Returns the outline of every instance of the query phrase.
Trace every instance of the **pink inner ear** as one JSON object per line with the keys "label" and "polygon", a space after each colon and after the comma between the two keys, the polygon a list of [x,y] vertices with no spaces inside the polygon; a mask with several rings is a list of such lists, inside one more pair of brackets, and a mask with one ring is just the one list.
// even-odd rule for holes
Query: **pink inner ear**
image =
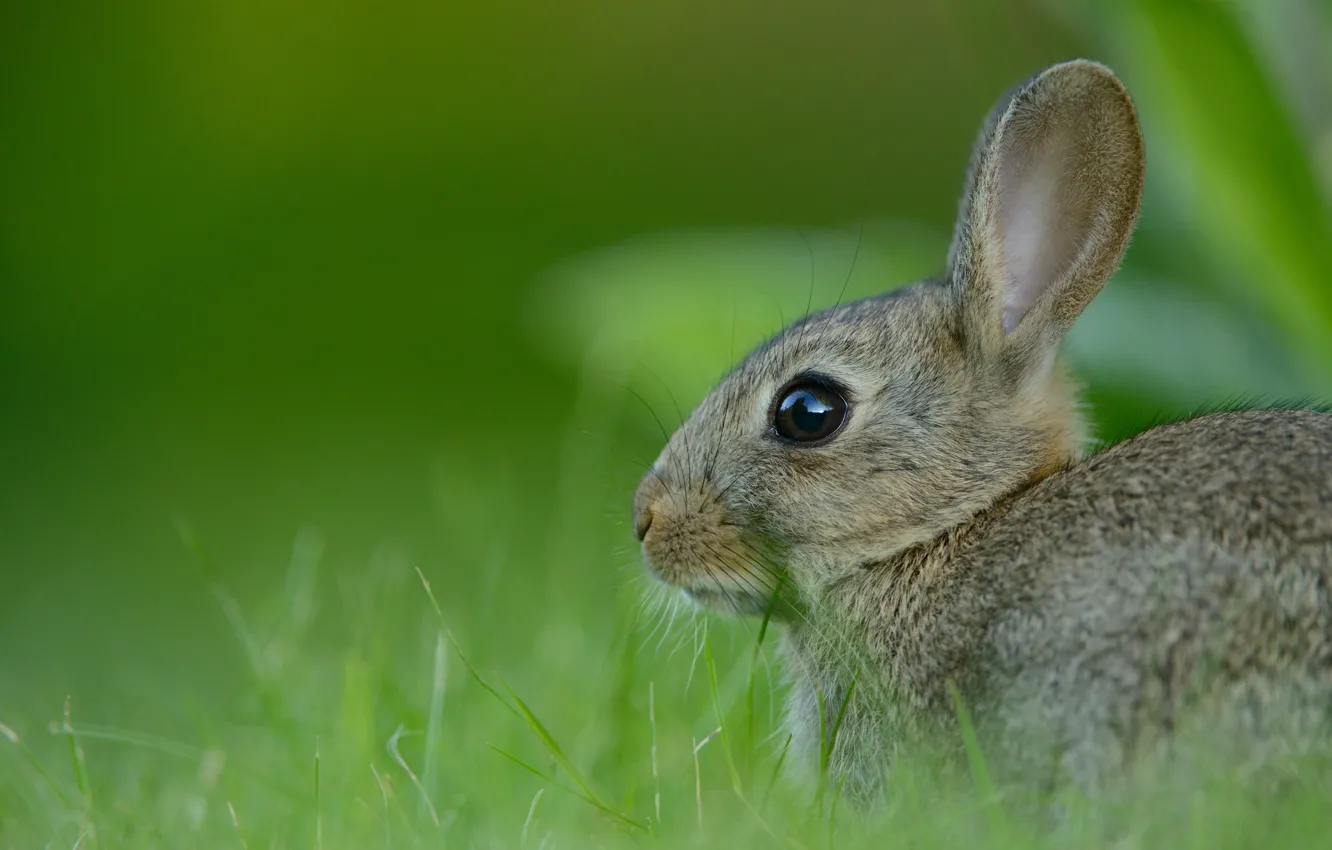
{"label": "pink inner ear", "polygon": [[1006,333],[1011,333],[1037,300],[1064,275],[1073,261],[1084,233],[1084,225],[1071,200],[1065,165],[1070,146],[1067,136],[1057,132],[1024,153],[1013,151],[1023,146],[1020,141],[1006,145],[999,168],[999,204],[1003,259],[1003,326]]}

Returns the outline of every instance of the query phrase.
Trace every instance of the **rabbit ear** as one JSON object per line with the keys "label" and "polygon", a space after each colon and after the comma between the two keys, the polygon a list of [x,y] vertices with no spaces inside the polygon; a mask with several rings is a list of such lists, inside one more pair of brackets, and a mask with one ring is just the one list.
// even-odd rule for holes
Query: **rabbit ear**
{"label": "rabbit ear", "polygon": [[961,297],[970,330],[989,351],[1017,346],[1027,351],[1040,341],[1056,343],[1116,269],[1126,249],[1138,215],[1146,160],[1135,110],[1126,90],[1108,68],[1080,59],[1052,66],[1012,91],[995,106],[975,145],[948,264],[948,278]]}

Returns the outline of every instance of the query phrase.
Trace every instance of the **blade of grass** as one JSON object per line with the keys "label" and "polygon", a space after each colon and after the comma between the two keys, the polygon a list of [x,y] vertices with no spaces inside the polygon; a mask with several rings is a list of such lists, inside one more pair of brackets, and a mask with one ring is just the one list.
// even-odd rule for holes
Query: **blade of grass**
{"label": "blade of grass", "polygon": [[974,781],[982,797],[982,803],[992,836],[996,841],[1001,841],[1009,835],[1009,828],[1000,806],[995,786],[990,776],[970,714],[955,684],[950,681],[947,687],[954,705],[969,767]]}
{"label": "blade of grass", "polygon": [[648,831],[646,826],[631,818],[616,812],[594,791],[551,734],[513,689],[500,679],[501,685],[508,693],[510,700],[504,697],[482,677],[463,651],[453,632],[449,627],[431,587],[421,569],[417,566],[416,571],[444,632],[459,658],[474,680],[486,691],[529,727],[548,750],[559,766],[581,791],[580,796],[591,805],[609,814],[622,823],[636,829]]}
{"label": "blade of grass", "polygon": [[342,661],[342,687],[339,722],[339,730],[332,753],[333,762],[337,764],[354,764],[366,762],[373,758],[376,748],[375,713],[375,669],[357,648],[347,651]]}
{"label": "blade of grass", "polygon": [[[591,774],[616,776],[625,765],[625,752],[638,752],[642,719],[641,710],[636,701],[637,685],[636,665],[641,653],[635,650],[633,607],[617,607],[617,615],[613,617],[611,633],[605,643],[606,654],[598,669],[595,692],[605,695],[589,720],[596,733],[586,737],[583,747],[584,770]],[[615,802],[620,811],[633,811],[638,807],[634,797],[638,783],[623,782],[623,793]],[[652,827],[651,817],[643,819]]]}
{"label": "blade of grass", "polygon": [[492,686],[484,679],[463,650],[451,629],[434,594],[430,583],[418,565],[416,571],[440,623],[442,629],[458,657],[471,677],[489,694],[508,709],[514,715],[522,719],[521,713]]}
{"label": "blade of grass", "polygon": [[322,850],[323,844],[323,824],[320,773],[320,755],[319,740],[316,736],[314,758],[314,769],[313,773],[314,781],[315,827],[315,844],[316,850]]}
{"label": "blade of grass", "polygon": [[230,815],[231,822],[239,840],[242,850],[248,850],[248,844],[241,826],[234,806],[229,799],[227,802],[227,808]]}
{"label": "blade of grass", "polygon": [[754,766],[755,739],[754,706],[754,694],[758,668],[761,657],[762,646],[781,593],[784,581],[784,573],[778,577],[776,585],[765,611],[752,649],[746,695],[746,715],[747,771],[752,781]]}
{"label": "blade of grass", "polygon": [[[586,801],[582,794],[576,790],[561,782],[555,777],[523,760],[509,752],[491,743],[486,743],[487,747],[499,755],[538,777],[551,786],[575,798]],[[616,814],[613,810],[605,809],[605,813],[613,816]]]}
{"label": "blade of grass", "polygon": [[11,742],[20,752],[33,770],[43,781],[47,785],[62,807],[69,809],[74,808],[54,778],[14,729],[0,721],[0,736]]}
{"label": "blade of grass", "polygon": [[500,678],[501,687],[510,693],[511,703],[483,677],[464,652],[448,623],[428,580],[419,565],[416,571],[436,616],[440,619],[440,627],[470,675],[489,694],[496,699],[535,733],[557,764],[582,792],[579,797],[628,826],[647,832],[647,827],[625,815],[617,813],[596,793],[545,726],[507,683]]}
{"label": "blade of grass", "polygon": [[651,737],[651,763],[654,791],[654,829],[659,828],[661,821],[661,802],[660,779],[658,759],[657,729],[655,707],[655,682],[649,681],[649,722]]}
{"label": "blade of grass", "polygon": [[64,703],[62,731],[66,736],[69,744],[72,765],[77,789],[83,798],[85,807],[92,805],[91,792],[87,777],[85,758],[81,746],[78,741],[72,722],[72,700],[68,695]]}
{"label": "blade of grass", "polygon": [[430,796],[420,780],[401,753],[398,743],[402,737],[409,734],[402,725],[399,725],[395,732],[387,741],[386,748],[391,757],[407,775],[412,783],[417,789],[432,821],[436,827],[442,825],[439,816]]}
{"label": "blade of grass", "polygon": [[720,726],[702,740],[694,740],[692,746],[692,754],[694,767],[695,789],[695,796],[698,828],[701,834],[705,830],[703,809],[700,752],[704,746],[722,732]]}
{"label": "blade of grass", "polygon": [[409,845],[420,846],[422,842],[414,822],[407,812],[400,797],[393,786],[392,775],[386,772],[380,773],[372,761],[370,766],[374,774],[386,807],[386,819],[389,815],[389,810],[396,814],[398,821],[409,837]]}
{"label": "blade of grass", "polygon": [[277,730],[286,743],[288,755],[293,765],[304,764],[305,760],[303,733],[289,711],[282,693],[269,673],[257,640],[246,622],[240,605],[226,588],[216,563],[191,525],[179,516],[174,522],[178,536],[199,567],[210,590],[219,605],[246,657],[251,681],[269,726]]}
{"label": "blade of grass", "polygon": [[544,794],[545,789],[543,788],[537,790],[529,807],[520,835],[520,848],[526,848],[528,843],[528,838],[531,827],[534,822],[538,806]]}
{"label": "blade of grass", "polygon": [[[705,629],[703,650],[714,711],[718,724],[717,729],[699,744],[699,748],[715,737],[720,741],[730,774],[734,794],[755,819],[758,824],[776,841],[789,844],[794,847],[800,847],[799,842],[789,836],[781,836],[776,833],[746,796],[741,779],[728,738],[721,704],[715,659],[712,651],[709,632]],[[698,766],[696,757],[696,782],[698,778]],[[702,816],[700,807],[700,826]],[[701,794],[701,788],[696,793]],[[701,795],[699,802],[701,808]]]}
{"label": "blade of grass", "polygon": [[169,844],[158,825],[138,813],[134,809],[122,802],[116,804],[116,810],[123,814],[135,823],[141,829],[151,834],[160,844],[165,846]]}
{"label": "blade of grass", "polygon": [[[80,740],[99,740],[152,750],[178,758],[198,762],[207,755],[203,748],[148,733],[102,725],[81,723],[77,730]],[[303,798],[303,793],[292,787],[279,782],[264,772],[239,763],[230,763],[227,771],[244,775],[251,781],[278,792],[293,800]]]}
{"label": "blade of grass", "polygon": [[540,778],[551,786],[594,807],[607,816],[619,823],[635,826],[646,831],[646,828],[631,822],[627,822],[623,815],[608,807],[599,804],[589,799],[579,791],[560,782],[554,777],[512,754],[488,742],[487,747],[499,755]]}
{"label": "blade of grass", "polygon": [[[852,679],[851,683],[847,686],[831,728],[827,728],[824,693],[820,685],[816,690],[820,723],[819,776],[817,786],[819,812],[821,818],[832,758],[842,723],[848,706],[856,686],[856,679]],[[835,810],[837,796],[835,793],[829,818]],[[841,784],[839,780],[838,791],[839,795]]]}
{"label": "blade of grass", "polygon": [[[573,782],[585,799],[597,808],[609,813],[615,812],[595,791],[589,782],[576,767],[558,742],[536,715],[508,684],[501,677],[500,681],[530,729],[536,734],[560,768]],[[622,814],[615,813],[614,817],[627,825],[648,832],[647,826]]]}
{"label": "blade of grass", "polygon": [[205,752],[202,748],[150,734],[91,724],[80,724],[78,736],[82,739],[92,739],[123,743],[156,751],[184,759],[195,760],[202,760]]}
{"label": "blade of grass", "polygon": [[709,678],[710,693],[718,727],[718,733],[729,772],[733,789],[738,796],[743,796],[743,785],[727,735],[724,714],[721,706],[715,660],[713,655],[709,633],[704,632],[704,659]]}
{"label": "blade of grass", "polygon": [[440,632],[436,635],[431,695],[425,742],[424,782],[427,794],[433,797],[438,787],[439,762],[443,720],[443,707],[447,678],[447,656],[444,633]]}
{"label": "blade of grass", "polygon": [[819,818],[822,819],[825,794],[826,772],[825,756],[827,735],[826,724],[825,698],[821,683],[815,682],[816,709],[818,718],[819,756],[818,772],[816,786],[816,798]]}
{"label": "blade of grass", "polygon": [[72,721],[72,699],[67,696],[64,705],[62,730],[68,739],[73,770],[82,805],[80,814],[82,835],[80,841],[85,837],[90,837],[95,843],[97,839],[95,825],[92,818],[93,796],[88,776],[84,752],[76,734]]}
{"label": "blade of grass", "polygon": [[221,579],[221,573],[212,557],[191,525],[182,518],[177,518],[175,522],[177,533],[189,553],[193,556],[241,646],[252,671],[258,680],[264,679],[264,667],[261,650],[246,622],[239,604],[226,588]]}
{"label": "blade of grass", "polygon": [[380,791],[383,804],[383,820],[385,828],[385,844],[386,850],[392,847],[392,832],[388,790],[384,783],[380,773],[372,762],[370,765],[373,776]]}
{"label": "blade of grass", "polygon": [[857,679],[853,678],[846,690],[828,738],[826,752],[824,756],[824,765],[825,769],[830,765],[831,759],[848,706],[856,687]]}
{"label": "blade of grass", "polygon": [[784,835],[778,834],[757,809],[744,795],[736,795],[740,801],[762,829],[778,844],[784,844],[795,850],[806,850],[805,846],[796,838],[790,835]]}
{"label": "blade of grass", "polygon": [[324,550],[323,539],[316,529],[306,528],[298,533],[294,542],[289,562],[286,580],[287,615],[284,619],[285,643],[295,646],[304,637],[315,616],[315,602],[319,569]]}
{"label": "blade of grass", "polygon": [[836,791],[834,794],[829,814],[827,829],[827,845],[830,850],[834,850],[835,846],[837,815],[837,810],[838,804],[841,799],[846,777],[844,775],[839,779]]}
{"label": "blade of grass", "polygon": [[772,791],[776,785],[779,775],[787,756],[791,744],[793,740],[793,735],[788,734],[779,754],[775,764],[768,784],[760,803],[760,811],[766,809],[767,803]]}

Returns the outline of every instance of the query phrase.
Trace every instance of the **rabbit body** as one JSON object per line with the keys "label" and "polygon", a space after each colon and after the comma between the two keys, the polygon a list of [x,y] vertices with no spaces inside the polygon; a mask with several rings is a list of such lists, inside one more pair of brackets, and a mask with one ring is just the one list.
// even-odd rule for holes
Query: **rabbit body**
{"label": "rabbit body", "polygon": [[1088,457],[1077,390],[1059,355],[1060,339],[1118,266],[1136,221],[1146,163],[1135,107],[1112,72],[1093,62],[1056,64],[1004,96],[986,120],[972,156],[955,235],[943,276],[804,318],[750,354],[712,391],[670,439],[634,497],[634,525],[652,574],[702,605],[741,615],[768,615],[781,624],[791,691],[788,722],[794,745],[858,798],[871,797],[900,751],[919,745],[959,746],[959,704],[972,717],[982,751],[1001,773],[1042,788],[1068,781],[1091,792],[1198,733],[1248,756],[1306,752],[1321,740],[1332,692],[1332,415],[1298,410],[1223,412],[1160,426]]}
{"label": "rabbit body", "polygon": [[[844,699],[852,678],[857,682],[832,750],[832,769],[854,794],[872,791],[894,747],[936,733],[960,744],[952,684],[978,726],[982,749],[1004,773],[1046,787],[1063,778],[1093,792],[1137,755],[1163,743],[1194,719],[1222,738],[1290,752],[1319,741],[1332,706],[1332,417],[1315,411],[1231,411],[1161,426],[1038,482],[940,538],[868,567],[828,591],[818,609],[835,612],[839,641],[826,641],[798,623],[787,629],[785,650],[794,673],[790,720],[795,739],[817,761],[820,690],[826,716]],[[846,637],[858,644],[856,654],[845,652]]]}

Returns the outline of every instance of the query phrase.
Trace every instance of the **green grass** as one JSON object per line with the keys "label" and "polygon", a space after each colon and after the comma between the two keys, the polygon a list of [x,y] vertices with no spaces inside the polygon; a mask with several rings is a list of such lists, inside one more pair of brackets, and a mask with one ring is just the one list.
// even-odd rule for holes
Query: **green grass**
{"label": "green grass", "polygon": [[[549,610],[550,623],[588,622],[590,637],[578,653],[493,669],[487,646],[511,642],[514,625],[500,613],[476,621],[429,565],[398,564],[357,589],[358,604],[341,611],[308,559],[319,552],[308,540],[298,547],[287,582],[271,598],[243,606],[218,585],[214,590],[235,632],[234,653],[251,671],[235,702],[183,711],[180,687],[164,681],[142,695],[145,715],[172,729],[108,727],[81,715],[79,694],[48,712],[0,717],[0,847],[412,848],[417,847],[731,847],[988,846],[1177,847],[1312,846],[1332,828],[1328,785],[1318,772],[1278,798],[1259,802],[1223,770],[1178,793],[1150,783],[1125,806],[1072,804],[1063,823],[1053,827],[995,788],[960,701],[966,763],[906,762],[891,776],[882,809],[866,818],[841,801],[832,782],[820,804],[820,765],[800,766],[786,748],[770,628],[760,621],[730,622],[667,609],[659,615],[676,621],[665,634],[629,586],[611,611]],[[829,705],[821,760],[825,765],[835,745],[841,706]],[[536,628],[536,643],[557,639],[549,629]]]}

